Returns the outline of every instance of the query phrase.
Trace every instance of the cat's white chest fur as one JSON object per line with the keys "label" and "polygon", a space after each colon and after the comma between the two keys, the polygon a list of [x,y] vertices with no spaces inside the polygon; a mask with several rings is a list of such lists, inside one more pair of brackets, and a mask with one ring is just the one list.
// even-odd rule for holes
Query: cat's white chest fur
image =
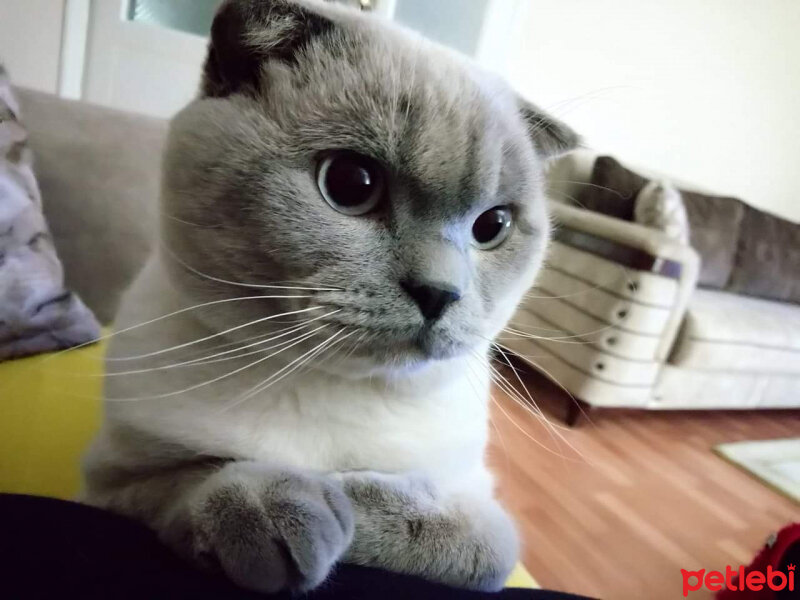
{"label": "cat's white chest fur", "polygon": [[[107,410],[114,423],[126,425],[156,438],[169,440],[214,456],[256,460],[325,472],[361,470],[388,472],[422,472],[445,487],[464,485],[467,480],[489,480],[482,463],[488,428],[489,375],[486,360],[470,356],[429,368],[399,380],[351,379],[307,369],[256,396],[240,401],[243,393],[257,385],[275,369],[268,362],[182,394],[156,397],[218,378],[253,360],[231,361],[195,368],[158,371],[143,375],[110,377],[106,384]],[[117,328],[121,330],[181,308],[181,301],[173,293],[157,260],[152,260],[133,287],[121,310]],[[181,315],[121,334],[112,341],[111,357],[131,356],[163,348],[207,334],[203,329],[187,332],[194,322],[188,315]],[[109,366],[119,370],[119,363],[111,362]]]}
{"label": "cat's white chest fur", "polygon": [[451,385],[428,392],[400,391],[385,385],[335,380],[318,373],[265,400],[262,408],[256,405],[231,415],[231,425],[237,429],[238,445],[255,458],[280,462],[325,471],[359,470],[364,469],[389,472],[422,471],[444,477],[480,462],[485,439],[487,417],[485,400],[461,380],[454,381]]}

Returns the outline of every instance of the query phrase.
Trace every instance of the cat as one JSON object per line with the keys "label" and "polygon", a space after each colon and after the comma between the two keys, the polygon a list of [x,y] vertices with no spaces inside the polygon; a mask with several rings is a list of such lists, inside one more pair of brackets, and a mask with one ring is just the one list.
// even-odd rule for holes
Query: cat
{"label": "cat", "polygon": [[539,269],[549,236],[543,171],[546,161],[577,146],[575,133],[460,56],[380,18],[337,5],[301,0],[228,0],[215,17],[199,95],[171,123],[163,164],[161,244],[124,299],[108,355],[104,424],[85,461],[85,501],[144,521],[171,548],[196,564],[218,566],[238,585],[263,592],[312,590],[341,562],[376,567],[475,590],[499,590],[517,559],[519,545],[513,522],[493,496],[493,481],[484,461],[488,424],[491,341],[505,325]]}

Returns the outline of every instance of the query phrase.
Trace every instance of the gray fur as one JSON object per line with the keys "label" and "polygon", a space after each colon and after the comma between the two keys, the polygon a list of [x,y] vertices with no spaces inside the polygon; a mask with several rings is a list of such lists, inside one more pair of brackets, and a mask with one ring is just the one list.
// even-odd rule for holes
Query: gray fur
{"label": "gray fur", "polygon": [[239,462],[229,464],[206,480],[189,500],[194,536],[194,557],[212,556],[235,582],[245,587],[266,592],[274,592],[288,588],[302,591],[314,588],[326,578],[331,568],[346,550],[352,539],[354,521],[351,507],[338,482],[333,479],[269,467],[258,463]]}
{"label": "gray fur", "polygon": [[[406,473],[351,472],[383,460],[382,448],[402,447],[412,428],[385,433],[388,424],[348,413],[348,380],[386,400],[387,389],[400,389],[403,402],[424,404],[426,394],[442,400],[442,389],[470,390],[463,382],[451,389],[452,363],[486,351],[538,270],[548,236],[542,164],[548,157],[568,150],[578,139],[567,127],[520,100],[507,86],[455,54],[380,21],[337,6],[302,0],[229,0],[215,21],[200,97],[174,118],[164,159],[162,257],[142,276],[157,282],[165,278],[185,303],[173,299],[158,305],[162,315],[181,306],[254,293],[222,281],[339,288],[307,292],[311,298],[278,298],[223,304],[160,323],[160,340],[187,341],[183,330],[219,332],[265,316],[316,306],[339,311],[320,322],[367,334],[342,363],[326,365],[331,381],[324,408],[341,407],[322,437],[348,444],[348,426],[373,432],[364,451],[326,446],[335,457],[308,459],[318,470],[264,461],[254,418],[269,426],[270,411],[309,411],[307,419],[316,419],[311,400],[302,397],[302,378],[288,380],[272,406],[267,398],[255,413],[219,412],[192,398],[166,399],[159,405],[109,404],[106,427],[87,462],[87,500],[148,522],[175,549],[197,562],[212,558],[240,585],[258,590],[309,589],[320,582],[337,559],[418,575],[449,584],[479,589],[499,589],[517,556],[518,546],[512,523],[491,496],[491,483],[482,463],[484,426],[481,409],[474,439],[430,444],[434,457],[457,455],[478,485],[439,489],[435,482]],[[314,175],[320,153],[337,149],[357,151],[386,166],[389,198],[372,214],[352,218],[334,211],[321,199]],[[512,208],[515,228],[502,247],[483,253],[470,244],[472,222],[483,212],[501,204]],[[401,283],[408,278],[437,282],[460,295],[436,322],[427,323]],[[141,286],[129,302],[131,315],[145,321],[150,291]],[[273,369],[311,349],[320,340],[312,338],[281,354],[268,366]],[[134,331],[126,351],[147,352],[147,337]],[[236,398],[236,383],[228,380],[214,390]],[[315,451],[329,439],[314,439],[295,444]],[[128,391],[132,386],[117,378],[107,389]],[[159,382],[181,374],[175,370],[159,373]],[[191,415],[192,423],[174,420],[176,414]],[[408,408],[396,405],[386,419]],[[295,437],[308,430],[300,422]]]}
{"label": "gray fur", "polygon": [[[190,105],[174,119],[165,160],[164,210],[183,221],[165,221],[165,236],[178,254],[207,273],[237,281],[298,281],[312,285],[350,283],[348,293],[329,293],[317,301],[344,310],[336,319],[340,324],[379,329],[392,339],[391,347],[378,343],[365,344],[364,352],[386,358],[418,361],[419,349],[440,356],[451,355],[497,332],[476,330],[491,320],[494,301],[518,281],[517,274],[540,256],[548,233],[543,201],[529,201],[543,196],[542,162],[536,155],[563,152],[575,141],[574,134],[539,111],[534,128],[525,120],[517,97],[484,73],[446,51],[338,7],[315,7],[324,16],[302,19],[311,3],[243,1],[226,3],[219,18],[256,27],[234,35],[218,21],[213,31],[226,31],[223,47],[233,39],[246,41],[245,57],[258,63],[257,73],[241,84],[221,84],[213,39],[204,89],[206,97]],[[333,212],[320,200],[313,174],[317,154],[333,147],[359,151],[387,165],[393,174],[390,186],[391,207],[374,218],[355,219]],[[418,334],[423,319],[398,283],[408,276],[454,285],[462,291],[462,301],[421,338]],[[501,249],[471,260],[469,225],[482,211],[502,203],[516,207],[516,233]],[[302,26],[312,23],[319,35],[291,34],[288,39],[304,41],[287,63],[287,22]],[[180,269],[175,274],[193,288],[211,288],[204,295],[215,295],[214,285]],[[276,312],[301,308],[298,302],[271,301]],[[223,327],[230,322],[220,309],[211,325]],[[185,227],[185,222],[214,226],[214,231]],[[220,90],[233,87],[237,92],[219,99]],[[263,21],[271,14],[279,16],[277,22]],[[359,240],[346,246],[340,240]],[[398,345],[407,352],[400,358]]]}
{"label": "gray fur", "polygon": [[458,504],[458,498],[444,499],[428,481],[412,475],[388,475],[376,473],[358,472],[344,475],[345,491],[353,504],[356,516],[356,530],[354,540],[345,557],[347,562],[415,574],[425,578],[455,586],[487,591],[496,591],[502,587],[517,558],[519,545],[513,523],[495,501],[485,501],[477,511]]}

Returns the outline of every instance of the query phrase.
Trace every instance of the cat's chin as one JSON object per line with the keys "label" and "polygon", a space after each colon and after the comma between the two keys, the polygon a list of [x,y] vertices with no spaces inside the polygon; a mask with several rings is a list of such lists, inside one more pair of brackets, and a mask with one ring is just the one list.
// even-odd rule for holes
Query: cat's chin
{"label": "cat's chin", "polygon": [[405,376],[420,372],[450,360],[468,355],[473,347],[445,335],[429,333],[421,334],[412,340],[390,340],[373,343],[349,354],[344,360],[327,361],[321,365],[321,369],[346,378],[357,379],[376,376]]}

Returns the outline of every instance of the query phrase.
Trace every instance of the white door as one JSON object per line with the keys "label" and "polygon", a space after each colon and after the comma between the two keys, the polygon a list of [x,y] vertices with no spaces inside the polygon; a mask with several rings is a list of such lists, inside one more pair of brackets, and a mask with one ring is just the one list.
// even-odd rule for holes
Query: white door
{"label": "white door", "polygon": [[207,44],[205,36],[176,29],[174,21],[156,21],[163,15],[146,9],[171,4],[187,10],[185,22],[190,23],[195,14],[190,5],[205,5],[204,0],[172,0],[149,2],[138,0],[93,0],[91,5],[84,77],[84,98],[88,101],[125,110],[168,118],[185,105],[196,93]]}
{"label": "white door", "polygon": [[[126,110],[168,118],[186,105],[196,94],[207,45],[207,37],[215,10],[223,0],[91,0],[89,8],[87,39],[83,77],[83,98],[91,102]],[[490,69],[501,71],[507,32],[518,11],[522,0],[336,0],[369,9],[392,18],[432,38],[473,56]],[[80,14],[79,5],[86,4],[89,0],[66,0],[68,12]]]}
{"label": "white door", "polygon": [[[222,0],[92,0],[90,13],[83,85],[83,98],[91,102],[130,111],[162,117],[169,117],[186,105],[196,94],[207,46],[207,38],[214,12]],[[342,0],[390,15],[395,0]]]}

